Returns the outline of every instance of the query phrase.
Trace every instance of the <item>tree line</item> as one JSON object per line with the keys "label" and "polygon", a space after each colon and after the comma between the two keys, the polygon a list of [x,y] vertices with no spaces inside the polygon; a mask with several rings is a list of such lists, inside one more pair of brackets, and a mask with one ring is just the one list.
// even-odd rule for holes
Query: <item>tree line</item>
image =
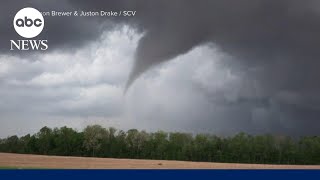
{"label": "tree line", "polygon": [[198,134],[194,135],[189,133],[173,132],[169,133],[162,131],[149,133],[145,131],[139,131],[135,129],[131,129],[127,131],[119,130],[112,128],[105,128],[99,125],[92,125],[86,127],[83,131],[79,132],[71,128],[65,127],[51,129],[46,127],[41,128],[36,134],[19,137],[15,135],[0,140],[0,151],[3,152],[33,154],[51,155],[74,156],[106,157],[119,158],[146,159],[180,160],[191,161],[220,162],[249,163],[278,164],[320,164],[320,137],[315,136],[303,137],[296,139],[282,136],[262,135],[253,136],[244,133],[240,133],[231,137],[221,137],[209,134]]}

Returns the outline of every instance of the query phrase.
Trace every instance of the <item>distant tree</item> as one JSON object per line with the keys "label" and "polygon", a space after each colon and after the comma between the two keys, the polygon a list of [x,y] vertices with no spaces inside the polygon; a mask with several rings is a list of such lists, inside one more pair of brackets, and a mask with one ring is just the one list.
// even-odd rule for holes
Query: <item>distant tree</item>
{"label": "distant tree", "polygon": [[190,146],[191,143],[193,138],[192,139],[192,134],[182,133],[177,132],[173,133],[170,133],[169,138],[168,150],[169,155],[169,159],[186,160],[186,153],[188,148],[186,147]]}
{"label": "distant tree", "polygon": [[32,135],[28,134],[24,136],[22,136],[19,140],[19,141],[21,148],[19,149],[19,153],[31,153],[31,149],[28,147],[29,141],[30,143],[31,136]]}
{"label": "distant tree", "polygon": [[152,159],[168,159],[168,143],[169,145],[168,137],[168,133],[167,133],[163,131],[159,131],[151,134],[151,138],[149,144],[149,158]]}
{"label": "distant tree", "polygon": [[6,148],[8,152],[17,153],[19,148],[20,148],[19,140],[18,136],[14,135],[15,136],[11,136],[6,139]]}
{"label": "distant tree", "polygon": [[95,152],[99,150],[100,150],[102,140],[106,137],[107,137],[107,130],[99,125],[93,125],[91,126],[87,126],[84,130],[84,140],[83,144],[84,146],[87,150],[92,152],[92,156],[95,156]]}
{"label": "distant tree", "polygon": [[41,131],[37,133],[38,143],[39,152],[46,155],[49,154],[50,150],[52,150],[53,146],[53,133],[52,129],[45,126],[39,130]]}
{"label": "distant tree", "polygon": [[82,153],[81,151],[83,142],[83,138],[81,133],[77,133],[76,131],[71,128],[68,128],[64,126],[59,129],[58,128],[54,129],[54,140],[55,148],[54,150],[55,154],[62,155],[69,155],[67,156],[76,155],[81,155]]}

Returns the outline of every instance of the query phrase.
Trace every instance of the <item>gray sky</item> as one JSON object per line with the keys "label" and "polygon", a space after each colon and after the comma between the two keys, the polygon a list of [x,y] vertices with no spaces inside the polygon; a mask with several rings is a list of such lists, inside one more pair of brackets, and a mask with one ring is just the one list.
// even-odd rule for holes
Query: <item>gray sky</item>
{"label": "gray sky", "polygon": [[[31,1],[8,1],[2,1],[0,21],[0,137],[15,134],[21,135],[35,132],[44,125],[52,127],[68,125],[80,130],[87,125],[96,123],[121,129],[137,128],[153,131],[158,130],[198,132],[209,132],[226,135],[240,132],[285,134],[298,136],[308,134],[319,135],[320,117],[319,47],[320,43],[320,7],[318,1],[260,0],[255,1],[243,0],[229,2],[225,0],[175,1],[137,1],[62,1],[58,3],[37,0]],[[105,10],[137,10],[137,16],[124,18],[92,17],[45,17],[45,29],[36,39],[48,39],[50,49],[45,52],[25,52],[9,51],[10,39],[21,39],[14,30],[12,24],[13,17],[18,10],[29,5],[42,11]],[[129,90],[124,94],[127,86]]]}

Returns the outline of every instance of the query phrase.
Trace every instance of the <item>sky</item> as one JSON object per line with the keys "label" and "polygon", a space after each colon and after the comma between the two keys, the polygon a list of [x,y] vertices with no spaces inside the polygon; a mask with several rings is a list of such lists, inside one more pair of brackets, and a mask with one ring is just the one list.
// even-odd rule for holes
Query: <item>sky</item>
{"label": "sky", "polygon": [[[159,130],[230,135],[241,132],[253,134],[269,134],[298,136],[305,135],[319,135],[320,118],[320,60],[320,32],[320,3],[315,0],[305,2],[296,0],[258,0],[254,1],[244,0],[232,1],[220,0],[176,1],[162,0],[128,0],[106,1],[62,0],[58,3],[44,0],[3,0],[0,9],[0,138],[15,134],[22,135],[36,132],[43,126],[55,127],[68,126],[81,131],[87,125],[95,124],[127,130],[133,128],[155,131]],[[10,40],[24,39],[15,32],[12,23],[15,13],[25,7],[33,7],[41,11],[109,11],[130,10],[137,11],[135,17],[45,17],[44,31],[35,39],[48,39],[49,49],[45,51],[10,51]]]}

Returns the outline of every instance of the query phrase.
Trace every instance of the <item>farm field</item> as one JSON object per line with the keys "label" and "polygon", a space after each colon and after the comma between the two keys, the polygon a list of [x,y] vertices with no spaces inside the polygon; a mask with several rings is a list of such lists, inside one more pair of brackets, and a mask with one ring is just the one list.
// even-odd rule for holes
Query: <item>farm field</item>
{"label": "farm field", "polygon": [[13,168],[30,169],[44,168],[53,169],[320,169],[320,165],[275,165],[253,164],[222,163],[200,162],[177,161],[157,160],[148,160],[126,159],[104,158],[78,157],[51,156],[37,155],[13,154],[11,153],[0,153],[0,169],[9,169]]}

